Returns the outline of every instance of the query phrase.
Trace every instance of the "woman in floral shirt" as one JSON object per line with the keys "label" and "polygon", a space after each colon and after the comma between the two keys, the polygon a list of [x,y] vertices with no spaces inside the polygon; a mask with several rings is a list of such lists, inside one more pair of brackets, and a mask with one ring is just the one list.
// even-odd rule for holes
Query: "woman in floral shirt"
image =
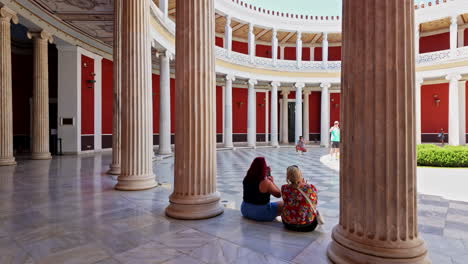
{"label": "woman in floral shirt", "polygon": [[286,229],[303,232],[309,232],[315,230],[318,224],[314,208],[312,208],[310,204],[304,196],[298,189],[302,190],[303,193],[308,196],[314,207],[317,205],[317,189],[312,184],[308,184],[304,179],[301,172],[297,166],[291,166],[287,168],[287,180],[288,184],[283,185],[281,189],[282,197],[284,204],[282,214],[282,220]]}

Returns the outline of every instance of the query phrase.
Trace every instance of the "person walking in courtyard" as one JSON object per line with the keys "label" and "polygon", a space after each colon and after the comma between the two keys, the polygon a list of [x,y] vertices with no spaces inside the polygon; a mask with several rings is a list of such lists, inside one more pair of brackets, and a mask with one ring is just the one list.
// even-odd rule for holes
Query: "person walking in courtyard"
{"label": "person walking in courtyard", "polygon": [[438,134],[439,141],[442,146],[444,145],[445,139],[445,133],[443,128],[441,128],[439,133]]}
{"label": "person walking in courtyard", "polygon": [[339,157],[339,150],[340,136],[340,132],[339,123],[340,122],[336,121],[334,122],[334,126],[330,128],[331,138],[331,142],[330,157],[332,160],[333,156],[334,155],[335,155],[335,159],[338,159]]}
{"label": "person walking in courtyard", "polygon": [[281,193],[284,204],[281,216],[285,228],[289,230],[303,232],[309,232],[315,230],[318,224],[322,224],[321,218],[316,208],[317,206],[317,190],[315,186],[306,182],[302,176],[300,169],[295,165],[294,165],[287,168],[287,183],[281,187]]}
{"label": "person walking in courtyard", "polygon": [[266,163],[265,158],[261,157],[256,157],[252,163],[243,181],[243,201],[241,205],[241,212],[244,217],[258,221],[273,221],[277,216],[281,215],[283,205],[283,201],[270,202],[270,194],[277,198],[281,198],[281,194],[280,190],[275,183],[272,175],[271,177],[271,170]]}
{"label": "person walking in courtyard", "polygon": [[304,139],[303,136],[300,136],[296,146],[296,152],[298,152],[302,153],[307,152],[307,148],[306,150]]}

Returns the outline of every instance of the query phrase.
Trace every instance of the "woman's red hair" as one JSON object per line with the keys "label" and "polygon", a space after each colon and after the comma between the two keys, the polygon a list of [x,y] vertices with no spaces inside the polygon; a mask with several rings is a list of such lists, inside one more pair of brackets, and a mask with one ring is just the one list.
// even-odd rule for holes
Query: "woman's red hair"
{"label": "woman's red hair", "polygon": [[260,182],[266,178],[268,169],[266,162],[264,157],[258,157],[253,160],[253,161],[244,179],[244,181],[251,182],[251,183],[256,182]]}

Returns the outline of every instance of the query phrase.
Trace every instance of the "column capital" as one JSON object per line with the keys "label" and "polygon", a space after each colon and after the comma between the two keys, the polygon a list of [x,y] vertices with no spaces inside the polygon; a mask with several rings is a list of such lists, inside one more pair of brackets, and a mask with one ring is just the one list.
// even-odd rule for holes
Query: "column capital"
{"label": "column capital", "polygon": [[276,38],[277,36],[277,30],[278,29],[274,28],[272,30],[272,38]]}
{"label": "column capital", "polygon": [[328,32],[323,32],[323,41],[328,41]]}
{"label": "column capital", "polygon": [[159,51],[157,52],[157,56],[166,57],[170,60],[173,60],[174,58],[173,54],[169,51],[167,50],[163,50],[165,51]]}
{"label": "column capital", "polygon": [[289,95],[290,91],[291,90],[287,87],[283,87],[281,90],[281,95],[282,93],[283,97],[287,97]]}
{"label": "column capital", "polygon": [[303,95],[307,96],[311,94],[312,92],[312,90],[308,89],[304,89],[303,91]]}
{"label": "column capital", "polygon": [[229,27],[231,26],[231,17],[232,16],[228,15],[225,17],[226,21],[226,26]]}
{"label": "column capital", "polygon": [[458,73],[451,73],[446,75],[446,80],[451,81],[457,81],[461,80],[462,76]]}
{"label": "column capital", "polygon": [[258,84],[258,81],[255,79],[249,79],[248,82],[249,85],[254,85]]}
{"label": "column capital", "polygon": [[297,39],[298,41],[302,41],[302,32],[298,30],[297,33]]}
{"label": "column capital", "polygon": [[277,87],[281,86],[281,83],[276,81],[272,81],[274,82],[271,82],[271,86],[279,88]]}
{"label": "column capital", "polygon": [[236,79],[234,75],[229,74],[225,76],[226,81],[235,81],[235,79]]}
{"label": "column capital", "polygon": [[249,33],[253,33],[254,25],[253,23],[249,23],[248,25],[249,29]]}
{"label": "column capital", "polygon": [[53,40],[53,35],[48,32],[44,30],[40,30],[42,31],[34,32],[27,32],[27,37],[30,39],[40,39],[44,41],[48,42],[51,44],[53,43],[54,39]]}
{"label": "column capital", "polygon": [[305,87],[305,83],[298,82],[297,84],[296,82],[294,86],[297,88],[300,88],[301,89]]}
{"label": "column capital", "polygon": [[19,22],[16,12],[7,7],[2,4],[0,4],[0,21],[3,21],[10,22],[10,19],[14,24],[18,24]]}
{"label": "column capital", "polygon": [[422,77],[416,77],[416,85],[420,85],[419,86],[423,84],[424,80]]}
{"label": "column capital", "polygon": [[458,20],[457,17],[458,16],[453,16],[450,18],[451,24],[452,25],[457,25]]}
{"label": "column capital", "polygon": [[325,83],[321,83],[320,86],[322,89],[323,90],[327,89],[327,90],[331,87],[331,83],[327,82],[323,82]]}

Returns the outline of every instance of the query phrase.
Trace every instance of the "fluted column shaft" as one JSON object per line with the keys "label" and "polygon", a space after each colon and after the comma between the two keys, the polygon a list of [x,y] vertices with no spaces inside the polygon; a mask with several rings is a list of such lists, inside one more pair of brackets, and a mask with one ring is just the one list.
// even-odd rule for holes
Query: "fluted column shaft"
{"label": "fluted column shaft", "polygon": [[416,144],[421,144],[422,142],[421,121],[421,89],[423,81],[423,79],[421,78],[416,80],[415,89],[415,114],[416,122],[415,120],[416,138]]}
{"label": "fluted column shaft", "polygon": [[329,131],[330,123],[330,96],[329,89],[332,85],[329,83],[322,83],[321,86],[322,91],[321,92],[321,126],[320,145],[323,147],[328,147],[329,145],[329,141],[330,135]]}
{"label": "fluted column shaft", "polygon": [[159,54],[160,64],[160,107],[159,130],[159,148],[158,153],[161,155],[168,155],[172,153],[171,146],[171,117],[170,94],[170,59],[171,55],[167,51]]}
{"label": "fluted column shaft", "polygon": [[13,154],[13,120],[12,97],[12,75],[11,52],[11,44],[10,21],[17,23],[18,19],[13,11],[5,7],[0,4],[0,166],[15,165],[16,163]]}
{"label": "fluted column shaft", "polygon": [[176,87],[176,117],[175,154],[174,177],[174,190],[170,198],[170,204],[166,210],[168,216],[181,219],[200,219],[212,217],[221,214],[223,210],[219,202],[220,196],[216,189],[216,84],[214,46],[214,0],[177,0],[176,37],[176,52],[177,56],[176,65],[176,74],[177,78]]}
{"label": "fluted column shaft", "polygon": [[271,146],[275,147],[279,146],[278,139],[278,88],[281,84],[278,82],[272,82],[271,85],[272,85],[271,96],[271,123],[270,127],[271,131]]}
{"label": "fluted column shaft", "polygon": [[417,224],[415,129],[415,102],[414,98],[415,72],[414,39],[414,8],[412,0],[343,0],[343,65],[342,72],[342,136],[340,172],[340,215],[339,224],[334,228],[328,254],[333,263],[377,263],[381,264],[410,263],[429,263],[424,242],[419,238]]}
{"label": "fluted column shaft", "polygon": [[52,36],[48,33],[44,31],[36,33],[28,33],[29,38],[33,39],[34,47],[34,79],[32,105],[33,110],[32,123],[32,149],[31,158],[33,159],[40,160],[51,159],[51,155],[49,149],[49,87],[48,64],[48,42],[52,42]]}
{"label": "fluted column shaft", "polygon": [[302,90],[305,86],[305,84],[303,83],[296,83],[295,85],[296,89],[295,96],[296,94],[295,113],[295,142],[298,142],[300,136],[302,136],[303,130],[303,117]]}
{"label": "fluted column shaft", "polygon": [[232,93],[232,83],[235,79],[236,78],[232,75],[227,75],[226,77],[225,92],[225,112],[224,110],[225,118],[224,126],[225,135],[224,144],[226,148],[232,148],[233,146],[233,133],[232,100],[233,102]]}
{"label": "fluted column shaft", "polygon": [[255,147],[256,143],[256,97],[255,86],[258,82],[256,80],[250,79],[248,82],[248,106],[247,127],[247,142],[249,147]]}
{"label": "fluted column shaft", "polygon": [[121,171],[116,188],[120,190],[141,190],[155,187],[157,185],[152,169],[153,146],[152,133],[152,108],[151,77],[151,63],[149,33],[149,2],[145,0],[127,0],[122,2],[122,19],[121,30],[122,34],[121,45],[122,73],[122,78],[121,141],[122,146],[121,159]]}
{"label": "fluted column shaft", "polygon": [[112,112],[113,116],[112,125],[112,162],[110,165],[109,174],[118,175],[121,173],[121,89],[122,83],[121,74],[122,68],[121,55],[121,30],[122,8],[122,0],[114,0],[114,15],[113,48],[113,97]]}
{"label": "fluted column shaft", "polygon": [[449,145],[453,145],[455,146],[460,145],[460,119],[461,113],[459,105],[460,91],[458,82],[461,80],[461,75],[457,74],[452,74],[445,77],[449,82],[449,129],[448,127],[449,138],[448,136]]}
{"label": "fluted column shaft", "polygon": [[310,140],[310,127],[309,115],[310,117],[309,111],[310,113],[309,106],[309,97],[311,93],[311,91],[309,90],[305,90],[304,93],[304,97],[303,102],[304,100],[303,109],[303,136],[306,143],[308,143]]}
{"label": "fluted column shaft", "polygon": [[289,118],[288,111],[288,99],[289,91],[288,89],[284,89],[283,91],[282,89],[282,125],[281,127],[282,131],[281,136],[282,138],[281,143],[284,144],[289,144],[289,140],[288,129],[289,129],[288,124],[288,116]]}

